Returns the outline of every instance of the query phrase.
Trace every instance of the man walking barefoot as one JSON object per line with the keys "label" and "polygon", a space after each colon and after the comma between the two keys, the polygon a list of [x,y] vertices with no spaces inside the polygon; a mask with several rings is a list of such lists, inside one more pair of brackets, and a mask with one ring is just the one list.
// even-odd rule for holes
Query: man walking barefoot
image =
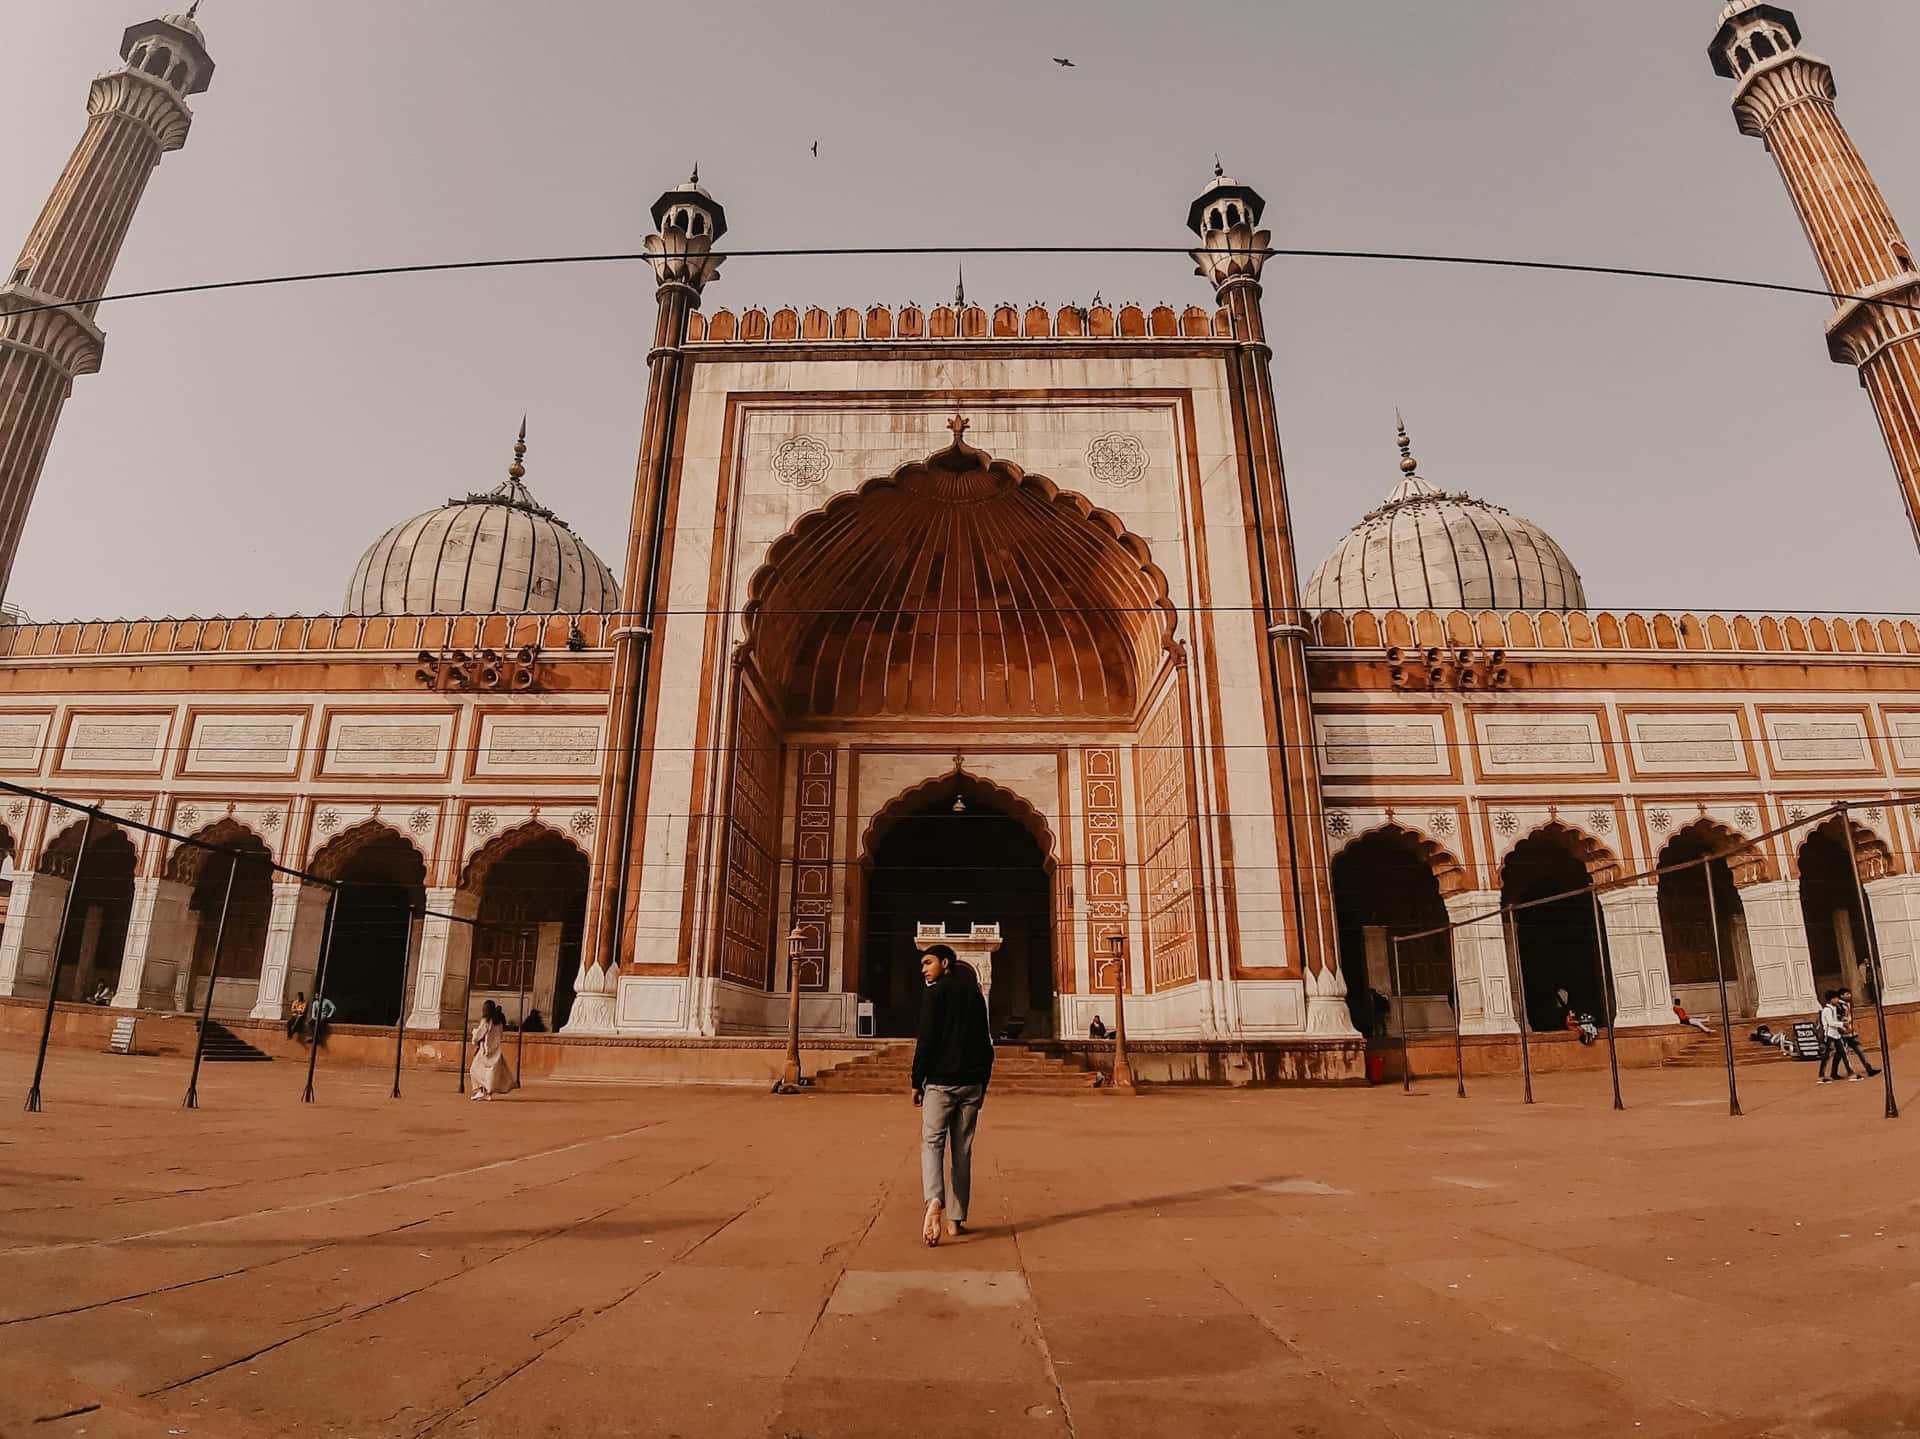
{"label": "man walking barefoot", "polygon": [[[937,943],[921,954],[921,966],[926,985],[912,1070],[914,1104],[922,1109],[922,1174],[926,1206],[922,1235],[929,1248],[941,1242],[943,1224],[948,1235],[964,1234],[970,1199],[972,1149],[977,1119],[991,1075],[994,1055],[985,1000],[972,967],[959,963],[951,947]],[[946,1182],[950,1159],[951,1185]]]}

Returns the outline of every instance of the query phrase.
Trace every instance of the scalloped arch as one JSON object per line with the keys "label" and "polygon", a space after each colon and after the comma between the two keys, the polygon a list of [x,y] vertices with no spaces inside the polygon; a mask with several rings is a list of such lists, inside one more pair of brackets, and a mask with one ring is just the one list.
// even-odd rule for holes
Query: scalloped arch
{"label": "scalloped arch", "polygon": [[590,862],[590,857],[571,835],[541,819],[531,818],[496,836],[474,852],[462,868],[459,887],[476,891],[483,888],[492,869],[523,846],[549,836],[561,840],[584,862]]}
{"label": "scalloped arch", "polygon": [[390,837],[401,842],[419,858],[424,873],[430,873],[430,865],[427,857],[410,837],[380,819],[370,818],[354,825],[335,836],[314,853],[306,868],[316,877],[331,881],[338,880],[347,865],[364,850],[384,838]]}
{"label": "scalloped arch", "polygon": [[[196,830],[190,837],[205,844],[236,845],[242,849],[250,848],[243,841],[252,841],[268,859],[273,857],[272,846],[264,837],[251,827],[231,816],[225,816]],[[177,843],[166,861],[165,872],[167,878],[189,884],[197,883],[202,871],[213,852],[187,843]]]}
{"label": "scalloped arch", "polygon": [[1147,545],[1113,514],[1046,478],[959,442],[832,497],[775,541],[748,584],[743,616],[747,645],[769,687],[793,714],[999,716],[1051,714],[1128,717],[1170,652],[1176,620],[1165,575],[1153,562]]}
{"label": "scalloped arch", "polygon": [[1348,835],[1329,854],[1329,864],[1370,836],[1385,836],[1407,845],[1419,860],[1433,875],[1443,897],[1466,892],[1473,888],[1472,876],[1463,863],[1447,848],[1427,835],[1396,820],[1384,820]]}

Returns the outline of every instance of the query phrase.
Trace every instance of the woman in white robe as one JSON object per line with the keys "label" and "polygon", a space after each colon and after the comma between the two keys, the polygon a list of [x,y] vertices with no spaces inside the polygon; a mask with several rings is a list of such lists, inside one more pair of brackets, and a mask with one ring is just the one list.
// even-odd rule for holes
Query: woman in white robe
{"label": "woman in white robe", "polygon": [[475,1049],[469,1072],[474,1088],[472,1100],[489,1100],[496,1095],[510,1092],[515,1087],[515,1076],[503,1053],[504,1016],[495,1002],[490,1000],[485,1003],[472,1037]]}

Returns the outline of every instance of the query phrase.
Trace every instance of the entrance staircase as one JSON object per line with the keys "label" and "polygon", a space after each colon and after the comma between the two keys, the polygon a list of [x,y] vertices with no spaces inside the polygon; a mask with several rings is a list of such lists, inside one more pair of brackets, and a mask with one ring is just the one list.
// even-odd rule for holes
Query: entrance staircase
{"label": "entrance staircase", "polygon": [[205,1025],[201,1059],[206,1062],[270,1062],[272,1057],[236,1035],[222,1024],[209,1020]]}
{"label": "entrance staircase", "polygon": [[[1725,1043],[1716,1026],[1716,1032],[1710,1035],[1694,1031],[1683,1049],[1663,1061],[1665,1068],[1725,1068]],[[1758,1065],[1792,1063],[1776,1046],[1754,1043],[1749,1037],[1759,1021],[1735,1019],[1733,1049],[1736,1067],[1743,1068]]]}
{"label": "entrance staircase", "polygon": [[[1077,1062],[1036,1052],[1023,1045],[996,1044],[991,1094],[1068,1094],[1091,1093],[1095,1087],[1097,1074]],[[910,1092],[914,1044],[910,1041],[883,1043],[863,1056],[819,1075],[811,1086],[816,1093],[906,1095]]]}

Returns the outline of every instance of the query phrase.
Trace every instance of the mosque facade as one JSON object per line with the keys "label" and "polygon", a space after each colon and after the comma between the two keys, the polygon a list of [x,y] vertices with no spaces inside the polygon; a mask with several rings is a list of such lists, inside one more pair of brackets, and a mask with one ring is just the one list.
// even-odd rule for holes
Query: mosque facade
{"label": "mosque facade", "polygon": [[[647,247],[658,298],[631,532],[617,566],[603,561],[530,489],[524,426],[504,480],[394,525],[359,560],[337,615],[0,626],[0,780],[98,807],[94,826],[28,793],[0,794],[12,887],[0,940],[0,997],[104,995],[123,1010],[191,1009],[269,1023],[320,977],[349,1022],[449,1031],[489,997],[582,1036],[699,1039],[782,1029],[793,985],[809,1035],[903,1034],[913,1022],[916,948],[938,933],[985,960],[995,1028],[1025,1038],[1082,1034],[1124,983],[1131,1030],[1168,1039],[1345,1042],[1374,1021],[1371,992],[1395,995],[1401,1023],[1501,1035],[1572,1004],[1651,1028],[1728,982],[1742,1014],[1807,1014],[1818,989],[1842,982],[1920,1004],[1920,889],[1913,813],[1892,803],[1920,771],[1920,630],[1903,618],[1616,612],[1591,608],[1573,557],[1535,524],[1423,474],[1403,427],[1397,480],[1314,570],[1297,567],[1259,288],[1268,239],[1258,192],[1218,172],[1187,215],[1207,304],[715,310],[728,216],[696,178],[659,198]],[[25,514],[67,386],[100,363],[93,309],[144,183],[213,70],[192,14],[130,29],[121,68],[95,81],[88,132],[0,299],[0,502]],[[1920,332],[1892,302],[1920,302],[1910,254],[1834,111],[1832,77],[1785,10],[1730,4],[1711,50],[1743,128],[1773,152],[1833,290],[1832,353],[1861,372],[1911,507],[1920,493]],[[140,829],[142,824],[214,842],[213,854]]]}

